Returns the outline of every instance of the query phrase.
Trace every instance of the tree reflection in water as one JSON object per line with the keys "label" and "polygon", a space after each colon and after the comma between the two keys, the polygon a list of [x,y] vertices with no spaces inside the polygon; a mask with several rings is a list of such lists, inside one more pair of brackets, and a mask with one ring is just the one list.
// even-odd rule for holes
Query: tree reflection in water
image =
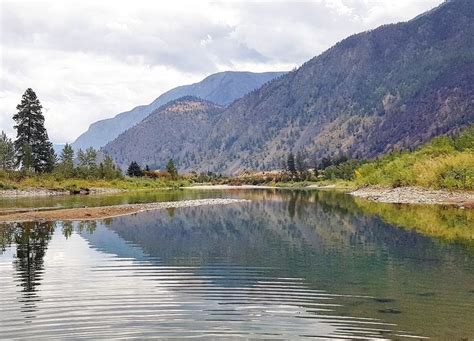
{"label": "tree reflection in water", "polygon": [[[5,224],[0,226],[0,241],[2,254],[13,242],[16,246],[16,251],[15,258],[13,263],[16,271],[16,275],[22,289],[22,297],[21,301],[23,304],[22,311],[28,313],[32,313],[36,311],[36,306],[35,302],[38,300],[36,295],[37,287],[40,283],[44,272],[44,257],[50,240],[54,231],[54,223],[50,222],[26,222],[20,223]],[[31,318],[35,316],[27,316]]]}
{"label": "tree reflection in water", "polygon": [[[85,231],[93,233],[98,225],[95,221],[79,222],[80,223],[66,222],[28,222],[4,224],[0,224],[0,254],[4,253],[12,244],[16,246],[13,263],[22,293],[21,300],[23,306],[22,311],[26,313],[32,313],[36,311],[36,302],[40,299],[37,293],[40,284],[44,273],[44,258],[50,241],[57,226],[62,224],[62,233],[68,239],[74,231],[79,233]],[[27,318],[35,317],[32,315]]]}

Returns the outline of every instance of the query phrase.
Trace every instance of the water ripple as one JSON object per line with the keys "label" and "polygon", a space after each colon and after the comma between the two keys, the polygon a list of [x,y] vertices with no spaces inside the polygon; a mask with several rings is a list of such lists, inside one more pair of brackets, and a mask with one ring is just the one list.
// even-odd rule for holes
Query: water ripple
{"label": "water ripple", "polygon": [[269,275],[274,268],[233,266],[229,264],[214,264],[210,266],[169,266],[153,259],[135,260],[131,258],[121,258],[95,250],[76,235],[73,242],[76,252],[84,251],[88,258],[69,261],[67,255],[71,250],[62,243],[50,243],[50,257],[46,257],[44,269],[39,270],[30,285],[36,285],[34,292],[25,292],[20,285],[25,281],[25,272],[13,272],[7,266],[9,259],[4,259],[0,264],[2,288],[5,293],[0,300],[2,307],[0,319],[3,338],[12,339],[49,338],[145,338],[150,337],[205,338],[257,338],[266,339],[327,338],[379,339],[391,334],[394,326],[373,318],[338,316],[333,309],[342,305],[337,298],[352,296],[331,294],[324,291],[309,288],[303,278],[273,277]]}

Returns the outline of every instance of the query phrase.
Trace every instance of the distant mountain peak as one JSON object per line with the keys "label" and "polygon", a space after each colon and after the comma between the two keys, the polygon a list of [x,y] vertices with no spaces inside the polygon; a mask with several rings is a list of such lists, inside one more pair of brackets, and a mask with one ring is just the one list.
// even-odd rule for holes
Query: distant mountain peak
{"label": "distant mountain peak", "polygon": [[72,144],[73,148],[77,149],[91,146],[98,149],[114,139],[123,132],[141,121],[157,109],[168,102],[184,96],[196,96],[224,106],[252,91],[269,81],[284,74],[284,72],[274,72],[258,73],[234,71],[226,71],[210,75],[201,81],[193,84],[181,86],[168,91],[161,95],[150,104],[138,106],[131,110],[119,114],[112,118],[101,120],[90,125],[89,129],[76,139]]}

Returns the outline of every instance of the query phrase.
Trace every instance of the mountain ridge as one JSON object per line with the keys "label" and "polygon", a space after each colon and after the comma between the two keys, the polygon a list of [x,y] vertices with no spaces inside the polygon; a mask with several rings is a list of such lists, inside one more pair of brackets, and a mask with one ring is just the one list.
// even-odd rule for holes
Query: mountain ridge
{"label": "mountain ridge", "polygon": [[334,158],[342,154],[355,158],[373,158],[391,151],[415,147],[437,135],[454,132],[474,122],[474,13],[474,2],[467,0],[451,0],[407,22],[382,26],[376,29],[350,36],[319,55],[304,63],[301,67],[267,83],[232,103],[219,114],[212,127],[190,152],[194,157],[179,156],[176,160],[181,170],[212,171],[230,174],[249,169],[259,170],[280,168],[289,152],[302,152],[309,163],[327,156]]}
{"label": "mountain ridge", "polygon": [[[102,151],[106,154],[115,156],[117,164],[124,169],[134,160],[139,160],[153,169],[165,167],[170,155],[174,155],[174,158],[184,159],[192,151],[195,144],[200,142],[204,136],[208,133],[219,114],[223,111],[224,107],[207,100],[192,96],[185,96],[162,105],[138,124],[123,132],[113,141],[104,146]],[[134,149],[137,144],[144,146],[139,150]],[[153,149],[153,153],[148,152]]]}
{"label": "mountain ridge", "polygon": [[233,101],[274,78],[282,75],[286,72],[272,72],[256,73],[244,71],[226,71],[213,74],[208,76],[201,81],[187,85],[182,85],[167,91],[158,97],[148,105],[141,105],[136,107],[131,110],[120,113],[113,117],[97,121],[91,124],[86,132],[80,135],[72,144],[74,149],[84,149],[91,146],[95,148],[99,148],[111,141],[123,132],[138,123],[161,106],[172,100],[189,95],[193,95],[201,98],[206,99],[221,105],[228,105]]}

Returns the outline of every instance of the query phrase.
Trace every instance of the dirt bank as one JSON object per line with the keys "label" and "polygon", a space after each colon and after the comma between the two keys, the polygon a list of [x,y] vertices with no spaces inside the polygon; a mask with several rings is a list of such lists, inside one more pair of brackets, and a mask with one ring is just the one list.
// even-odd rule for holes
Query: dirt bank
{"label": "dirt bank", "polygon": [[247,202],[250,200],[236,199],[218,199],[210,199],[188,200],[168,202],[159,202],[143,204],[131,204],[110,206],[64,209],[41,210],[39,211],[33,209],[26,212],[4,212],[0,217],[0,222],[15,222],[38,221],[44,221],[61,220],[65,221],[78,220],[97,220],[138,213],[153,210],[171,208],[191,207],[207,205],[220,205],[237,203],[242,202]]}
{"label": "dirt bank", "polygon": [[453,192],[442,190],[432,190],[415,187],[383,188],[377,187],[367,187],[356,190],[350,193],[351,195],[367,199],[373,201],[387,203],[423,204],[436,204],[455,205],[468,208],[474,208],[474,192]]}

